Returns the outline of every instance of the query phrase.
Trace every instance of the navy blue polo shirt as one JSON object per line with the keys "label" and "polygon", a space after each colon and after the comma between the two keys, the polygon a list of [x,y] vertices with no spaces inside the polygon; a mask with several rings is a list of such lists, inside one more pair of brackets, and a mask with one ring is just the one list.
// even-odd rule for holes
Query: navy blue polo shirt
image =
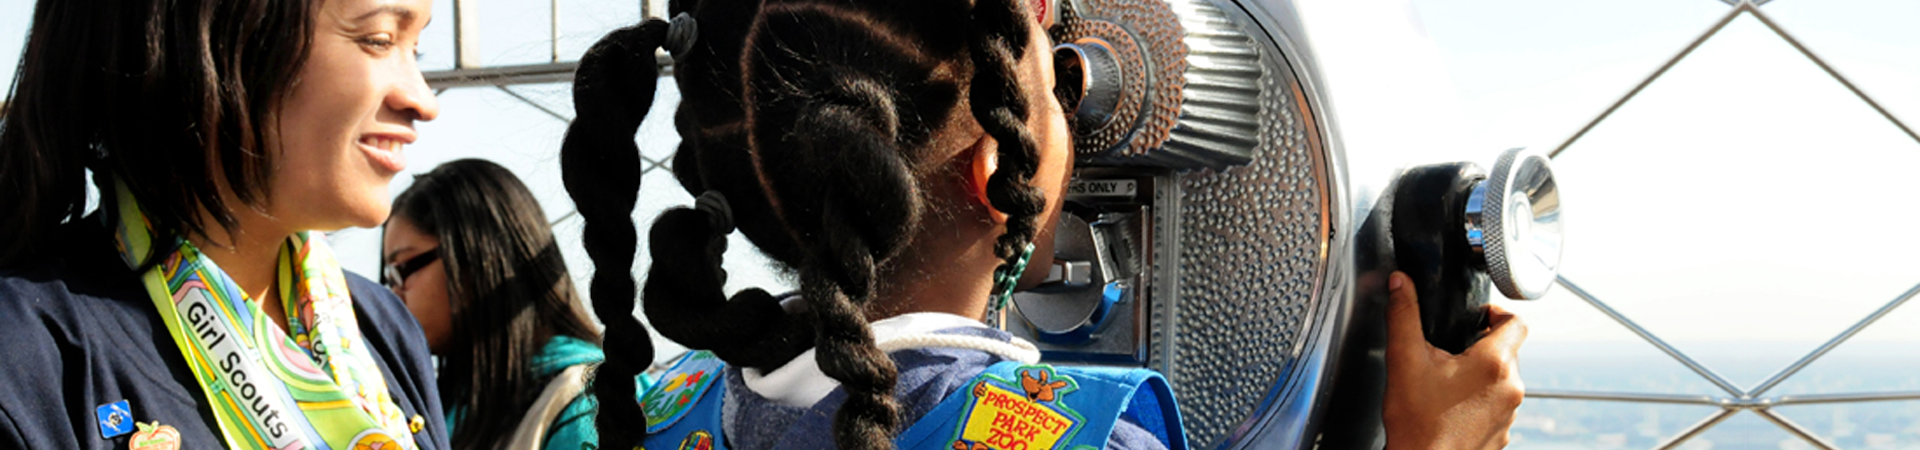
{"label": "navy blue polo shirt", "polygon": [[[224,444],[211,409],[137,275],[121,262],[110,235],[92,219],[65,225],[58,253],[19,267],[0,269],[0,448],[65,449],[127,449],[131,434],[104,439],[95,409],[124,399],[134,421],[172,426],[180,432],[182,449],[221,448]],[[413,436],[422,450],[444,450],[449,446],[429,352],[421,329],[400,300],[387,289],[353,273],[346,274],[360,328],[386,379],[392,398],[408,417],[420,416],[425,427]]]}

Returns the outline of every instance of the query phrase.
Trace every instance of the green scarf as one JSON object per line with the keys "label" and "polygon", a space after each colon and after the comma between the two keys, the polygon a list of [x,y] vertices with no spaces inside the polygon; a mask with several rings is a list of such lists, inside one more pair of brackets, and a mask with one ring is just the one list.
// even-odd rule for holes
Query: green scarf
{"label": "green scarf", "polygon": [[[271,449],[414,450],[409,422],[390,396],[384,378],[359,331],[344,273],[319,233],[303,231],[287,239],[278,257],[278,285],[292,335],[281,330],[215,263],[184,238],[155,236],[128,188],[116,182],[117,215],[116,240],[123,259],[134,268],[156,249],[176,249],[160,263],[142,274],[142,280],[181,354],[185,357],[212,408],[228,449]],[[173,245],[154,245],[170,240]]]}

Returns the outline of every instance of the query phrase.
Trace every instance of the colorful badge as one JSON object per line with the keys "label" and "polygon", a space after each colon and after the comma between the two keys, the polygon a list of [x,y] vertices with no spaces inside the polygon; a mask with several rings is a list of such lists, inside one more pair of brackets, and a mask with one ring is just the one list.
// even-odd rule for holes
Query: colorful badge
{"label": "colorful badge", "polygon": [[116,402],[100,405],[96,409],[96,416],[100,429],[100,433],[103,439],[110,439],[130,433],[136,428],[131,414],[128,400],[122,400]]}
{"label": "colorful badge", "polygon": [[983,377],[968,392],[972,400],[962,418],[952,448],[956,450],[973,450],[1050,449],[1068,440],[1084,421],[1083,417],[1060,401],[1067,394],[1078,389],[1078,383],[1070,377],[1056,374],[1050,366],[1021,366],[1016,372],[1019,382],[1004,380],[990,374]]}
{"label": "colorful badge", "polygon": [[708,389],[712,383],[722,375],[721,369],[725,367],[724,362],[708,351],[696,351],[690,353],[661,375],[657,384],[642,397],[641,402],[647,418],[647,433],[657,433],[667,428],[684,416]]}
{"label": "colorful badge", "polygon": [[401,450],[400,444],[388,434],[377,429],[372,429],[364,431],[353,439],[351,446],[351,450]]}
{"label": "colorful badge", "polygon": [[679,450],[713,450],[714,438],[710,433],[704,430],[696,430],[685,438],[680,445]]}
{"label": "colorful badge", "polygon": [[179,450],[181,437],[179,432],[173,427],[156,423],[135,423],[139,431],[133,434],[129,442],[129,450]]}

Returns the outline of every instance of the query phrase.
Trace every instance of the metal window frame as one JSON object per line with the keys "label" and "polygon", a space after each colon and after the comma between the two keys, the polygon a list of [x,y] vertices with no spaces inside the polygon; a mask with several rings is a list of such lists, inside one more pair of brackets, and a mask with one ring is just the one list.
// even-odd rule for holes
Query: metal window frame
{"label": "metal window frame", "polygon": [[[1769,391],[1920,293],[1919,283],[1809,353],[1752,388],[1741,389],[1609,306],[1562,275],[1556,281],[1572,293],[1724,391],[1727,396],[1594,392],[1542,389],[1529,391],[1525,396],[1532,398],[1714,406],[1720,409],[1657,445],[1655,449],[1673,449],[1742,411],[1750,411],[1818,448],[1834,450],[1837,446],[1775,411],[1775,406],[1920,400],[1920,391],[1764,396]],[[1759,8],[1772,0],[1720,0],[1733,7],[1704,32],[1550,152],[1549,156],[1558,156],[1666,72],[1743,13],[1754,17],[1912,139],[1920,143],[1920,136],[1868,94],[1812,51]]]}
{"label": "metal window frame", "polygon": [[[1920,400],[1920,391],[1765,396],[1766,393],[1920,293],[1919,283],[1833,338],[1751,389],[1742,389],[1663,340],[1563,276],[1556,279],[1560,285],[1725,392],[1726,395],[1687,395],[1535,389],[1526,393],[1529,398],[1712,406],[1720,409],[1657,445],[1657,449],[1673,449],[1742,411],[1750,411],[1816,447],[1831,450],[1837,446],[1773,410],[1778,406]],[[474,48],[478,21],[469,20],[475,11],[474,0],[454,0],[455,68],[423,73],[429,85],[439,93],[452,88],[493,87],[555,119],[569,123],[573,119],[512,90],[512,85],[569,82],[579,62],[559,58],[559,0],[548,0],[551,14],[549,39],[550,61],[545,63],[489,67],[480,64]],[[1750,14],[1915,141],[1920,143],[1920,135],[1768,16],[1760,7],[1773,0],[1718,0],[1731,6],[1729,11],[1678,52],[1548,153],[1555,158],[1739,16]],[[644,157],[643,175],[657,169],[670,169],[670,161]],[[657,16],[660,0],[642,0],[642,16]],[[663,76],[670,74],[672,59],[661,53],[656,57]],[[554,222],[564,221],[577,214],[570,212]]]}
{"label": "metal window frame", "polygon": [[[453,11],[454,69],[423,72],[423,77],[437,95],[455,88],[492,87],[562,123],[571,123],[573,118],[513,90],[511,85],[565,83],[571,82],[579,64],[577,60],[563,60],[560,51],[560,0],[549,0],[550,26],[548,37],[549,61],[543,63],[496,66],[486,66],[479,59],[477,47],[479,33],[477,0],[454,0]],[[642,178],[657,169],[671,170],[671,158],[654,159],[642,154]],[[653,17],[665,12],[667,0],[639,0],[642,17]],[[671,76],[672,59],[663,52],[656,52],[656,64],[661,76]],[[556,225],[578,215],[576,209],[551,222]]]}

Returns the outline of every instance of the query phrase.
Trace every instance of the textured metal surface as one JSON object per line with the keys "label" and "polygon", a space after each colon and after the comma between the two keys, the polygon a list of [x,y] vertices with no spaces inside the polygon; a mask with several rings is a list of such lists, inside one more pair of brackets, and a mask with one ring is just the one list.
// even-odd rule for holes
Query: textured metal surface
{"label": "textured metal surface", "polygon": [[1098,130],[1076,130],[1075,148],[1082,155],[1104,154],[1139,155],[1161,144],[1177,115],[1155,107],[1156,104],[1179,105],[1179,75],[1185,66],[1186,49],[1181,45],[1179,23],[1166,3],[1153,1],[1109,0],[1076,0],[1061,11],[1062,26],[1052,31],[1055,42],[1070,42],[1089,37],[1103,40],[1110,45],[1122,71],[1120,99],[1110,121]]}
{"label": "textured metal surface", "polygon": [[1259,47],[1233,17],[1206,0],[1143,1],[1131,0],[1076,0],[1062,11],[1062,26],[1051,31],[1056,42],[1072,42],[1084,38],[1096,38],[1110,44],[1123,76],[1118,82],[1095,82],[1121,91],[1111,119],[1097,129],[1076,130],[1076,149],[1090,164],[1163,167],[1176,169],[1221,168],[1247,162],[1252,148],[1259,142],[1260,79],[1263,75]]}
{"label": "textured metal surface", "polygon": [[[1288,95],[1292,85],[1276,85],[1268,80],[1275,65],[1263,63],[1261,46],[1226,12],[1203,0],[1169,1],[1180,20],[1184,35],[1181,40],[1187,50],[1186,65],[1181,75],[1179,104],[1155,104],[1177,107],[1177,125],[1167,136],[1165,143],[1149,159],[1177,167],[1203,167],[1217,169],[1248,162],[1256,146],[1264,144],[1263,128],[1272,118],[1266,112],[1274,106],[1270,97]],[[1266,59],[1278,61],[1277,54]]]}
{"label": "textured metal surface", "polygon": [[[1056,43],[1094,37],[1110,43],[1124,79],[1085,84],[1121,90],[1113,117],[1097,130],[1076,129],[1080,176],[1126,173],[1152,177],[1151,213],[1147,295],[1117,313],[1145,313],[1131,331],[1145,334],[1144,343],[1110,325],[1082,349],[1040,344],[1050,357],[1097,354],[1124,344],[1142,345],[1147,366],[1167,374],[1181,403],[1187,434],[1195,448],[1253,448],[1276,444],[1275,429],[1288,434],[1288,443],[1312,442],[1309,422],[1323,404],[1318,380],[1327,374],[1327,343],[1338,315],[1321,299],[1330,283],[1331,219],[1344,211],[1337,200],[1336,160],[1309,110],[1312,92],[1301,84],[1285,51],[1296,47],[1275,43],[1243,8],[1226,0],[1077,0],[1061,3],[1061,26],[1051,30]],[[1085,358],[1080,362],[1119,364],[1128,362]]]}
{"label": "textured metal surface", "polygon": [[1244,145],[1251,163],[1218,171],[1206,169],[1181,176],[1178,302],[1174,329],[1154,338],[1171,340],[1172,361],[1165,366],[1181,404],[1190,438],[1201,448],[1217,447],[1233,432],[1256,418],[1302,353],[1305,334],[1312,326],[1319,283],[1325,273],[1328,236],[1327,156],[1309,136],[1313,131],[1294,95],[1298,84],[1285,69],[1261,62],[1261,57],[1278,61],[1278,55],[1257,51],[1236,65],[1261,70],[1257,92],[1248,94],[1257,100],[1259,134]]}

